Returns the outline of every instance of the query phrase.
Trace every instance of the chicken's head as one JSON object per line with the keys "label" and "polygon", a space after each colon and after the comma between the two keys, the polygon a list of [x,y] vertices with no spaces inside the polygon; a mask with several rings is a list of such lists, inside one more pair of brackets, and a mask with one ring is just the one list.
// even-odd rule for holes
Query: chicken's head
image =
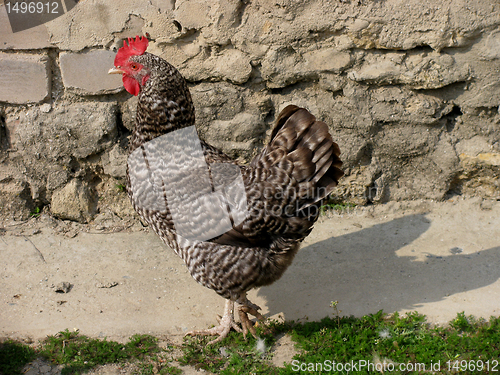
{"label": "chicken's head", "polygon": [[126,90],[133,95],[138,95],[141,89],[149,78],[150,74],[149,70],[142,64],[134,60],[134,56],[140,56],[144,54],[148,46],[148,38],[136,36],[136,39],[128,38],[128,43],[124,40],[124,46],[119,49],[114,61],[114,68],[110,69],[108,73],[111,74],[122,74],[123,83]]}

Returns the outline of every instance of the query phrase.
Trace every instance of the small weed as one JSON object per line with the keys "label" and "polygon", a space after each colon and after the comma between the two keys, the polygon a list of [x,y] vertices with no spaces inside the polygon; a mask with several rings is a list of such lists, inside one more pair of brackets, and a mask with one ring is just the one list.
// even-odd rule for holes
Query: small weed
{"label": "small weed", "polygon": [[137,364],[140,372],[137,374],[144,375],[157,375],[155,374],[164,375],[179,375],[183,373],[181,369],[173,366],[169,366],[164,358],[157,357],[149,358],[149,361]]}
{"label": "small weed", "polygon": [[485,323],[481,320],[477,320],[475,317],[471,316],[466,316],[464,312],[460,312],[462,313],[458,313],[456,318],[450,322],[450,326],[456,329],[457,331],[462,332],[469,332],[474,331],[477,327],[479,325],[483,323]]}
{"label": "small weed", "polygon": [[326,214],[329,212],[334,211],[337,213],[344,213],[357,206],[353,203],[327,203],[322,206],[321,205],[320,212],[322,214]]}
{"label": "small weed", "polygon": [[39,217],[41,212],[41,211],[40,207],[35,207],[35,209],[30,213],[30,217]]}
{"label": "small weed", "polygon": [[123,184],[115,184],[115,187],[121,192],[125,192],[126,190],[126,186]]}
{"label": "small weed", "polygon": [[330,303],[330,307],[332,307],[334,309],[335,315],[336,316],[338,325],[340,326],[340,310],[338,310],[338,301],[333,301]]}

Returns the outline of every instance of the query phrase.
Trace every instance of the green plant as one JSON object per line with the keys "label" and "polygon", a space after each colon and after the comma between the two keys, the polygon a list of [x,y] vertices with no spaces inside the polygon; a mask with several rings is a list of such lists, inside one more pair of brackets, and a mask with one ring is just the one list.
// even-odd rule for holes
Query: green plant
{"label": "green plant", "polygon": [[243,373],[262,374],[278,374],[280,370],[269,363],[269,348],[274,342],[274,337],[269,328],[264,331],[261,327],[257,327],[257,335],[262,338],[255,339],[251,335],[245,341],[240,333],[232,333],[225,339],[215,345],[205,346],[210,339],[206,337],[185,338],[183,348],[184,356],[178,360],[182,365],[190,365],[202,370],[223,374],[239,374]]}
{"label": "green plant", "polygon": [[353,203],[325,203],[325,204],[321,206],[320,211],[321,214],[326,214],[333,211],[337,213],[342,213],[340,214],[347,212],[351,209],[357,206]]}
{"label": "green plant", "polygon": [[0,343],[0,374],[5,374],[14,375],[21,374],[22,367],[28,363],[36,357],[36,353],[34,349],[33,349],[27,345],[17,342],[10,340],[5,341],[7,342]]}
{"label": "green plant", "polygon": [[[294,326],[291,332],[292,337],[302,351],[294,358],[296,366],[288,365],[282,373],[290,374],[296,373],[298,364],[307,363],[332,365],[330,361],[341,364],[350,363],[362,363],[376,365],[392,374],[416,374],[433,370],[439,367],[439,373],[453,373],[459,371],[463,373],[470,373],[459,367],[466,363],[476,365],[491,358],[491,369],[495,366],[500,355],[500,343],[499,318],[491,318],[489,322],[466,317],[461,313],[451,322],[449,327],[431,327],[426,321],[425,316],[414,312],[403,315],[396,313],[388,315],[380,311],[378,313],[364,316],[360,318],[342,317],[339,323],[336,318],[326,318],[319,322],[311,322]],[[363,374],[374,373],[373,367],[357,368],[356,373]],[[387,371],[390,367],[394,365],[394,371]],[[321,373],[315,368],[311,373]],[[500,370],[500,363],[496,368]]]}
{"label": "green plant", "polygon": [[30,217],[39,217],[41,212],[41,211],[40,207],[35,207],[35,209],[30,213]]}
{"label": "green plant", "polygon": [[72,332],[65,330],[57,335],[47,337],[42,344],[41,354],[55,363],[65,365],[64,373],[69,374],[78,374],[98,365],[128,361],[139,360],[143,360],[154,354],[159,354],[163,350],[158,347],[156,338],[148,335],[133,335],[126,344],[105,340],[93,339],[83,335],[80,335],[78,331]]}
{"label": "green plant", "polygon": [[330,303],[330,307],[332,307],[334,309],[335,315],[337,319],[338,325],[340,325],[340,310],[338,310],[338,301],[333,301]]}
{"label": "green plant", "polygon": [[[245,340],[240,333],[232,332],[222,342],[206,347],[210,337],[185,338],[182,348],[182,356],[174,359],[182,365],[188,365],[218,374],[248,374],[347,373],[334,368],[331,364],[365,363],[365,366],[349,373],[364,374],[383,372],[393,374],[409,374],[432,373],[448,374],[497,373],[500,368],[500,317],[491,317],[488,321],[459,313],[446,327],[432,326],[418,312],[386,314],[381,311],[358,318],[341,316],[337,300],[330,304],[335,312],[335,316],[325,318],[320,321],[303,323],[270,321],[263,327],[257,327],[258,340],[250,336]],[[42,342],[38,351],[18,342],[8,341],[0,345],[0,374],[20,374],[21,368],[37,355],[42,355],[52,362],[64,365],[62,374],[82,374],[98,364],[115,363],[132,363],[136,374],[145,375],[162,374],[180,374],[183,370],[171,365],[173,359],[171,350],[159,348],[157,338],[147,335],[134,335],[124,344],[106,340],[93,339],[65,329],[57,335],[48,337]],[[271,362],[272,348],[278,335],[288,334],[296,343],[298,354],[284,367],[276,367]]]}

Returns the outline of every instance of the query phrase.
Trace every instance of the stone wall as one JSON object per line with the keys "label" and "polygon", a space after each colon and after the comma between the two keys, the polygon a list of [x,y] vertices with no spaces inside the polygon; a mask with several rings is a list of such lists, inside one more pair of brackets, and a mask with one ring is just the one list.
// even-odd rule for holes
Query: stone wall
{"label": "stone wall", "polygon": [[128,136],[133,125],[136,98],[123,91],[119,77],[106,75],[124,38],[148,33],[151,40],[149,51],[163,57],[179,68],[189,81],[197,110],[197,121],[200,135],[232,156],[248,161],[263,145],[279,110],[291,102],[305,107],[328,124],[341,149],[346,173],[334,199],[361,204],[413,199],[444,199],[454,195],[500,198],[500,3],[481,0],[409,1],[389,0],[243,0],[153,0],[140,2],[129,0],[82,0],[71,11],[46,24],[12,34],[4,5],[0,5],[0,216],[21,219],[42,208],[61,218],[87,222],[99,215],[129,216],[133,213],[123,190]]}

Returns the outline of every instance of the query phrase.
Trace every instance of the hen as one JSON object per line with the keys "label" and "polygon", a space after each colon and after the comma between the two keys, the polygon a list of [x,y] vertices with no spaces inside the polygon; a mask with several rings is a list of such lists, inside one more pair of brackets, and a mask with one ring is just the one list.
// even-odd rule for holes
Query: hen
{"label": "hen", "polygon": [[[310,232],[318,216],[322,201],[332,192],[342,174],[339,146],[333,141],[326,124],[317,120],[307,110],[291,105],[282,110],[278,117],[269,142],[247,166],[240,165],[220,151],[198,138],[195,128],[195,111],[186,81],[174,67],[161,58],[147,52],[148,39],[137,36],[135,40],[131,37],[118,52],[111,73],[122,74],[124,87],[130,94],[139,95],[135,125],[130,142],[130,154],[127,167],[127,191],[135,210],[184,261],[191,275],[196,281],[227,299],[224,313],[219,326],[206,330],[189,332],[193,334],[219,335],[212,343],[222,340],[232,328],[245,335],[249,332],[256,334],[248,313],[263,321],[258,307],[245,297],[250,289],[271,284],[280,278],[291,263],[299,248],[300,243]],[[235,302],[242,328],[235,323],[233,310]]]}

